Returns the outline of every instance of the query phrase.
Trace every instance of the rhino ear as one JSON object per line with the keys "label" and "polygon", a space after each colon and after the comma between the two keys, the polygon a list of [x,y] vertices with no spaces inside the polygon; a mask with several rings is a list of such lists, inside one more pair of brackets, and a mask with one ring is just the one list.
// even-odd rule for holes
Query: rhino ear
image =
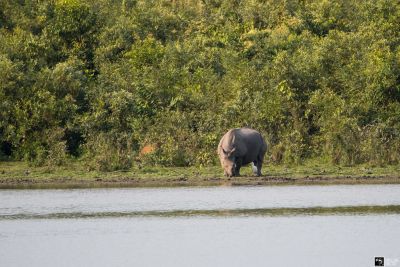
{"label": "rhino ear", "polygon": [[224,154],[228,154],[229,153],[222,148],[222,150]]}

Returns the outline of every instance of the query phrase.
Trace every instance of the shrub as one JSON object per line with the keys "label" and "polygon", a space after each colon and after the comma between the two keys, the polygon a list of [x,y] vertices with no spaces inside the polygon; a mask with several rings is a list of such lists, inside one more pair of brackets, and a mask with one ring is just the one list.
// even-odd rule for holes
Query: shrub
{"label": "shrub", "polygon": [[107,171],[126,170],[132,167],[133,160],[135,155],[134,153],[132,135],[127,133],[100,133],[96,135],[88,137],[88,141],[85,145],[86,151],[85,157],[89,167],[89,170]]}

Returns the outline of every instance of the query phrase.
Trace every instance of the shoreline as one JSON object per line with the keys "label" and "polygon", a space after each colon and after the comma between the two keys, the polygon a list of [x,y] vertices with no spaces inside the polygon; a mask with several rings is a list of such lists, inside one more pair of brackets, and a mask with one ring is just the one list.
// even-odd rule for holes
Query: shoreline
{"label": "shoreline", "polygon": [[302,165],[293,166],[268,164],[263,171],[263,175],[259,177],[253,175],[251,168],[245,167],[241,170],[241,177],[225,177],[220,166],[188,167],[135,166],[127,170],[104,172],[89,169],[84,163],[77,161],[69,161],[66,165],[57,167],[37,167],[31,166],[25,162],[12,161],[0,162],[0,189],[26,189],[47,188],[51,189],[64,188],[96,188],[119,187],[144,187],[207,186],[264,186],[287,185],[323,185],[346,184],[400,184],[400,165],[376,166],[361,165],[355,166],[338,166],[315,162],[308,162]]}
{"label": "shoreline", "polygon": [[25,177],[4,178],[0,180],[0,189],[41,189],[96,188],[141,187],[178,187],[185,186],[190,187],[213,186],[268,186],[291,185],[351,185],[374,184],[400,184],[400,176],[364,176],[310,176],[298,177],[276,176],[263,176],[259,177],[251,176],[244,176],[228,178],[229,177],[179,177],[175,178],[167,177],[148,178],[132,177],[100,177],[92,179],[82,179],[71,177],[33,178]]}

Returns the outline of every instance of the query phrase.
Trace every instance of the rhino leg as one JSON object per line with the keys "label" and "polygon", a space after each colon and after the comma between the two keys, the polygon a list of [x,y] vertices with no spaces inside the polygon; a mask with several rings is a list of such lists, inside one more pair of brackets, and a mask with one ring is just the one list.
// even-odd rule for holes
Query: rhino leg
{"label": "rhino leg", "polygon": [[235,176],[240,176],[240,169],[242,165],[242,159],[240,158],[238,158],[235,163]]}
{"label": "rhino leg", "polygon": [[259,155],[257,161],[256,165],[257,169],[257,176],[261,176],[262,175],[261,172],[262,166],[264,155]]}
{"label": "rhino leg", "polygon": [[262,165],[262,161],[260,162],[258,162],[257,167],[257,176],[261,176],[262,175],[261,172]]}

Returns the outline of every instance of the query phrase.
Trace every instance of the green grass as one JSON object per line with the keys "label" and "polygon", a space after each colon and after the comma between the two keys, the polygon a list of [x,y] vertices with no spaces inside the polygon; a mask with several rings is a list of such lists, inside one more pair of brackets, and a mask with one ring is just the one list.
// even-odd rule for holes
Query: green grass
{"label": "green grass", "polygon": [[0,162],[0,188],[47,185],[52,186],[62,185],[89,186],[159,186],[192,185],[196,186],[209,185],[257,185],[294,183],[321,184],[344,183],[399,183],[400,165],[382,167],[365,165],[349,166],[337,166],[319,162],[315,160],[306,162],[301,165],[293,166],[264,164],[263,177],[254,177],[249,166],[244,166],[241,170],[241,177],[228,178],[223,176],[223,172],[220,166],[198,167],[181,167],[135,166],[128,170],[124,171],[104,172],[89,170],[83,161],[71,160],[64,166],[56,167],[33,167],[24,162],[6,161]]}

